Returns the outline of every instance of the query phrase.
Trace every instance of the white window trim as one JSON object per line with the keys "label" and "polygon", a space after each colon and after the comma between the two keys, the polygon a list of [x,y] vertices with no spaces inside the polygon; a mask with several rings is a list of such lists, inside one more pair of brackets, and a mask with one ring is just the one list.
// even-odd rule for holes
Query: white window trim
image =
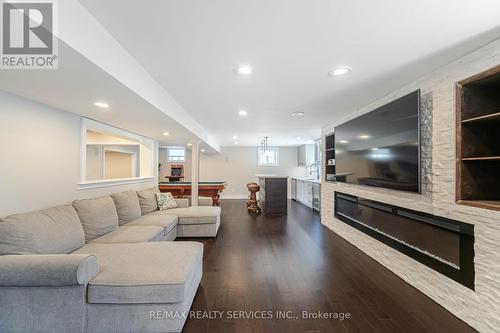
{"label": "white window trim", "polygon": [[[161,147],[167,150],[166,151],[167,163],[182,163],[186,162],[186,148],[181,146],[168,146],[164,147]],[[169,157],[169,149],[183,149],[184,151],[184,156],[183,160],[170,160]]]}
{"label": "white window trim", "polygon": [[[78,189],[81,190],[96,188],[138,183],[152,181],[155,177],[155,159],[153,153],[155,150],[155,141],[151,139],[99,122],[82,116],[81,121],[80,161],[80,181],[78,184]],[[86,181],[86,165],[87,131],[88,130],[100,131],[120,136],[127,137],[138,142],[137,145],[145,145],[151,152],[151,162],[149,166],[150,170],[148,176],[106,180],[96,180]]]}
{"label": "white window trim", "polygon": [[97,188],[113,186],[121,185],[126,184],[132,184],[146,182],[150,181],[154,179],[154,177],[138,177],[134,178],[115,179],[107,180],[100,180],[96,181],[94,180],[90,181],[86,181],[78,183],[79,188],[80,190]]}
{"label": "white window trim", "polygon": [[260,161],[260,155],[261,149],[262,148],[258,147],[257,152],[257,165],[261,167],[278,167],[279,165],[279,147],[270,147],[267,149],[276,151],[276,163],[272,164],[261,164]]}

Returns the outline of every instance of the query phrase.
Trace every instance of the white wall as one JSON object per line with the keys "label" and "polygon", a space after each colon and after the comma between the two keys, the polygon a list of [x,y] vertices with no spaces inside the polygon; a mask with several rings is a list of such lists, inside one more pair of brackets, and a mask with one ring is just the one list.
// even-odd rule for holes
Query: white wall
{"label": "white wall", "polygon": [[[257,164],[257,147],[222,147],[220,154],[201,154],[200,163],[200,181],[227,181],[227,187],[222,193],[221,198],[245,198],[248,196],[247,183],[258,181],[254,174],[269,173],[286,175],[292,177],[308,177],[306,167],[297,166],[297,147],[280,147],[279,152],[279,167],[259,167]],[[169,175],[169,167],[166,161],[166,154],[161,148],[160,153],[160,163],[162,163],[162,169],[160,173],[160,179],[164,179],[164,175]],[[189,182],[191,175],[191,152],[187,150],[186,155],[187,158],[184,167],[185,180]]]}
{"label": "white wall", "polygon": [[104,158],[104,150],[103,146],[91,146],[87,145],[86,150],[86,180],[99,180],[104,178],[103,162]]}
{"label": "white wall", "polygon": [[66,112],[20,97],[0,91],[0,216],[40,209],[82,198],[96,197],[115,192],[131,189],[140,189],[157,185],[156,175],[151,181],[134,184],[79,190],[78,185],[80,174],[80,145],[81,125],[79,116]]}
{"label": "white wall", "polygon": [[[500,212],[455,204],[455,83],[500,64],[500,39],[489,44],[417,81],[412,83],[333,123],[323,129],[323,135],[330,133],[335,126],[406,94],[418,88],[422,89],[422,94],[432,93],[433,98],[432,125],[432,191],[422,195],[340,183],[322,183],[322,223],[366,253],[408,282],[478,330],[484,332],[500,332]],[[418,262],[358,231],[334,218],[334,191],[340,191],[367,198],[474,224],[475,228],[475,291],[471,290]]]}
{"label": "white wall", "polygon": [[[279,152],[279,167],[263,167],[257,165],[257,147],[222,147],[220,154],[207,155],[202,154],[200,165],[200,180],[223,180],[227,181],[227,187],[221,196],[222,198],[241,197],[248,197],[247,183],[258,181],[254,174],[270,173],[275,174],[286,175],[292,177],[306,177],[306,168],[297,166],[297,147],[280,147]],[[290,194],[290,181],[289,183],[289,196]]]}

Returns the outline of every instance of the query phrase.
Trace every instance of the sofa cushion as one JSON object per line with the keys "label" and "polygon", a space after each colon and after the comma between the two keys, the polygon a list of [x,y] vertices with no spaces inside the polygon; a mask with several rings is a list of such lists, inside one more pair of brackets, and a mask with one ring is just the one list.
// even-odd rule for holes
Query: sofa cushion
{"label": "sofa cushion", "polygon": [[74,200],[73,205],[80,219],[85,235],[86,243],[94,239],[117,229],[119,225],[118,221],[118,217],[113,199],[109,196],[92,199]]}
{"label": "sofa cushion", "polygon": [[126,226],[118,228],[118,229],[99,237],[92,240],[88,243],[136,243],[154,241],[161,241],[164,236],[164,228],[159,226],[136,226],[124,227]]}
{"label": "sofa cushion", "polygon": [[161,211],[153,212],[152,215],[159,215],[166,214],[175,215],[179,217],[178,224],[206,224],[217,223],[218,220],[220,220],[221,208],[216,206],[193,206],[195,207],[169,209],[168,211]]}
{"label": "sofa cushion", "polygon": [[203,250],[203,244],[196,242],[152,242],[154,243],[131,244],[87,244],[82,248],[75,252],[95,255],[102,270],[90,282],[88,288],[88,303],[173,303],[183,301],[190,293],[190,289],[194,279],[199,275],[202,266]]}
{"label": "sofa cushion", "polygon": [[177,226],[178,221],[178,217],[174,215],[169,215],[163,214],[161,215],[149,214],[131,222],[125,225],[124,227],[133,226],[158,226],[164,228],[164,235],[166,235],[173,229]]}
{"label": "sofa cushion", "polygon": [[29,213],[12,215],[6,218],[0,219],[0,255],[11,254],[62,254],[69,253],[83,246],[85,242],[84,232],[77,214],[71,205],[67,204]]}
{"label": "sofa cushion", "polygon": [[138,197],[135,191],[130,190],[124,192],[111,194],[111,196],[114,201],[116,207],[119,223],[119,225],[123,225],[139,218],[142,216]]}
{"label": "sofa cushion", "polygon": [[139,199],[140,206],[142,215],[145,215],[153,212],[158,210],[159,209],[157,199],[155,194],[160,192],[159,191],[157,187],[153,187],[148,189],[137,191],[137,195]]}

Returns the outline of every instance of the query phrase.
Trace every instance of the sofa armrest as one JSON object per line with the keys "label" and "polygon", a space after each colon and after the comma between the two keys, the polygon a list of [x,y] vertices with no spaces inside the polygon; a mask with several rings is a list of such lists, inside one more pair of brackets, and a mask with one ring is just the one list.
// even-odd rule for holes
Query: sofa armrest
{"label": "sofa armrest", "polygon": [[189,199],[187,198],[176,198],[175,201],[177,202],[178,208],[188,208],[189,206]]}
{"label": "sofa armrest", "polygon": [[85,254],[61,254],[47,255],[42,254],[38,255],[8,255],[0,256],[0,287],[50,287],[80,285],[86,284],[99,273],[99,268],[96,256]]}

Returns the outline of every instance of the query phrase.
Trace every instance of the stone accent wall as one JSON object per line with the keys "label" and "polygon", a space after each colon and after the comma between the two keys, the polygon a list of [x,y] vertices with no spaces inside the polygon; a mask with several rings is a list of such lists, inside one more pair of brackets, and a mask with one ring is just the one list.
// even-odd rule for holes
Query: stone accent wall
{"label": "stone accent wall", "polygon": [[[321,211],[322,223],[402,278],[407,282],[427,295],[476,329],[482,332],[500,332],[500,212],[455,204],[455,83],[500,64],[500,38],[446,66],[350,114],[323,128],[322,134],[324,145],[324,136],[332,132],[335,126],[372,110],[417,89],[422,91],[423,129],[428,128],[429,132],[422,131],[422,140],[424,147],[422,154],[423,174],[423,194],[418,194],[340,183],[322,182],[321,199]],[[475,225],[475,291],[469,289],[368,236],[334,218],[334,191],[340,191],[363,197],[470,223]],[[339,110],[343,115],[345,110]]]}

